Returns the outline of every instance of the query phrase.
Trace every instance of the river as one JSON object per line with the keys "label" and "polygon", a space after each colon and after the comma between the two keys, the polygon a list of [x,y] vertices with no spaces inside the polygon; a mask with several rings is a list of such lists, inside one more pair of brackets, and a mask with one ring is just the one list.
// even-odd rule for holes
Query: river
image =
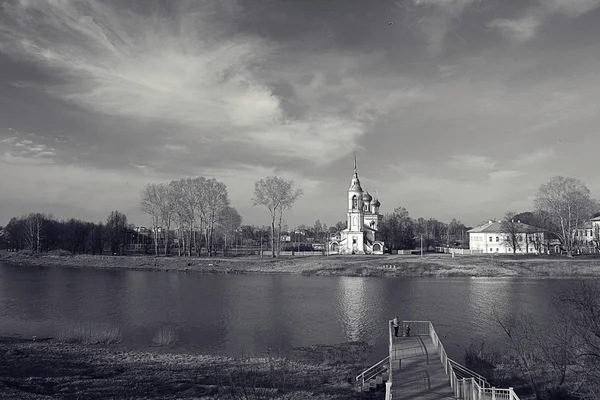
{"label": "river", "polygon": [[553,295],[574,286],[576,279],[505,278],[402,278],[312,277],[293,275],[208,275],[160,272],[42,267],[22,267],[0,264],[0,335],[52,336],[63,327],[84,322],[106,323],[118,326],[123,333],[123,345],[132,349],[148,348],[156,331],[165,326],[175,329],[178,337],[176,350],[197,353],[237,355],[284,351],[291,347],[365,340],[373,346],[371,360],[376,361],[387,355],[387,321],[397,314],[401,320],[432,320],[451,358],[462,360],[464,349],[471,343],[484,342],[501,346],[505,339],[495,323],[488,318],[494,304],[501,316],[527,314],[543,323],[549,323],[555,312],[552,303]]}

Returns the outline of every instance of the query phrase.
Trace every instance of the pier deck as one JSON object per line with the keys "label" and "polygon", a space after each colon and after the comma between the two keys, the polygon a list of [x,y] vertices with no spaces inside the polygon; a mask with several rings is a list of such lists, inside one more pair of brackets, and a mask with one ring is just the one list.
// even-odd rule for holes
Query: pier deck
{"label": "pier deck", "polygon": [[393,387],[392,388],[393,400],[415,399],[430,400],[439,400],[456,399],[443,366],[440,362],[440,356],[430,337],[426,336],[413,336],[409,337],[392,337],[392,351],[395,355],[394,359],[399,359],[399,369],[394,366],[392,376]]}

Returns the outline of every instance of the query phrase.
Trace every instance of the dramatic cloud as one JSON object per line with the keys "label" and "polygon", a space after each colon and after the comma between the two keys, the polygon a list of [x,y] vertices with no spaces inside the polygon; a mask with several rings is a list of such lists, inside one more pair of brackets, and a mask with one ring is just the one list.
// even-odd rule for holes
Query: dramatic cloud
{"label": "dramatic cloud", "polygon": [[[234,34],[213,19],[217,11],[232,19],[240,12],[237,8],[224,12],[217,2],[179,2],[173,15],[168,18],[158,18],[94,1],[72,0],[54,0],[45,2],[15,1],[5,3],[3,10],[6,14],[1,35],[0,50],[16,58],[36,63],[61,80],[45,87],[49,93],[73,103],[107,115],[173,123],[193,128],[183,140],[194,140],[198,137],[214,137],[241,146],[246,145],[318,163],[338,157],[353,149],[358,138],[365,133],[365,125],[376,110],[364,111],[364,104],[374,100],[345,97],[351,102],[349,112],[360,110],[354,118],[330,103],[326,113],[313,109],[301,120],[287,114],[282,106],[282,101],[261,78],[260,69],[265,67],[272,55],[284,49],[277,43],[251,35]],[[318,103],[318,97],[303,98],[308,103]],[[337,141],[328,140],[330,133],[336,132]]]}
{"label": "dramatic cloud", "polygon": [[11,172],[0,176],[0,225],[16,213],[48,210],[58,215],[102,219],[114,208],[126,211],[134,223],[147,223],[138,206],[139,190],[147,183],[202,175],[226,182],[232,202],[247,223],[264,224],[265,212],[251,203],[255,180],[274,173],[293,179],[305,192],[287,218],[288,225],[311,224],[318,219],[330,225],[345,218],[345,197],[352,171],[352,152],[358,150],[359,174],[364,187],[378,192],[384,213],[404,205],[413,215],[461,219],[469,225],[512,211],[526,211],[539,185],[558,173],[587,181],[593,193],[600,191],[592,164],[599,144],[597,102],[600,92],[600,43],[600,0],[526,0],[517,2],[476,0],[402,0],[368,3],[357,0],[330,0],[316,7],[310,1],[158,0],[5,0],[0,3],[0,167]]}

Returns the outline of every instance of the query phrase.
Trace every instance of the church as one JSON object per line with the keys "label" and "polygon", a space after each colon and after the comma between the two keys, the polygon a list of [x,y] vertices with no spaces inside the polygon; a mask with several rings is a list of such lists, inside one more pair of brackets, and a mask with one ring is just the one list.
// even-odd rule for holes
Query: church
{"label": "church", "polygon": [[379,212],[380,203],[378,199],[371,196],[367,191],[363,191],[358,177],[355,156],[354,163],[354,172],[348,192],[347,197],[347,228],[339,233],[339,237],[330,241],[328,245],[330,254],[383,254],[384,248],[384,243],[379,240],[378,230],[382,220],[382,216]]}

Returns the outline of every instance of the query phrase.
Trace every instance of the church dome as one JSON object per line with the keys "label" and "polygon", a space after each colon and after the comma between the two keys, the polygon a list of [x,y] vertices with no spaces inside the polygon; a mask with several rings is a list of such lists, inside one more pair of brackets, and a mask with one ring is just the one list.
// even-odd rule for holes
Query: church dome
{"label": "church dome", "polygon": [[371,205],[373,205],[377,207],[379,207],[381,204],[378,199],[374,199],[371,201]]}
{"label": "church dome", "polygon": [[365,191],[362,198],[363,200],[363,202],[371,202],[372,198],[373,200],[372,196],[367,192],[369,191]]}

